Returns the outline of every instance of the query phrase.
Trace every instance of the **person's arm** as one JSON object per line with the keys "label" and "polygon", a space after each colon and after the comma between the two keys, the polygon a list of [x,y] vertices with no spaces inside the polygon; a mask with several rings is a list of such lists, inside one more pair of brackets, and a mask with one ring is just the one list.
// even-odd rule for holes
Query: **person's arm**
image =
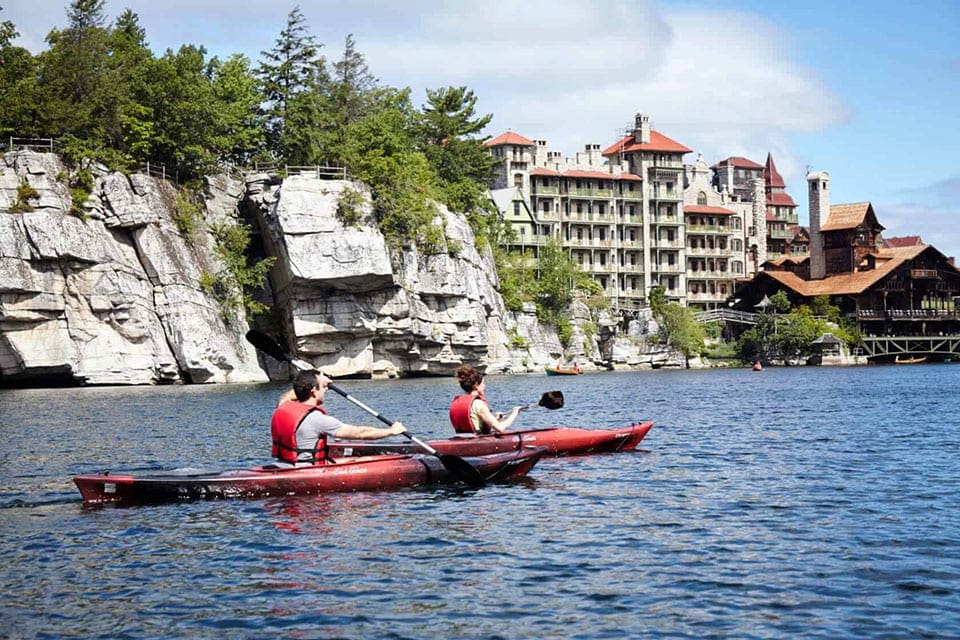
{"label": "person's arm", "polygon": [[336,431],[335,437],[341,439],[375,440],[404,433],[406,430],[405,426],[400,422],[395,422],[387,428],[380,428],[369,426],[359,426],[344,424]]}
{"label": "person's arm", "polygon": [[519,413],[521,406],[514,407],[504,419],[503,414],[494,415],[490,410],[486,403],[480,402],[478,414],[483,424],[499,432],[505,432],[514,421]]}
{"label": "person's arm", "polygon": [[297,398],[293,389],[290,389],[282,394],[279,399],[277,405],[278,407],[282,404],[287,401],[294,400]]}

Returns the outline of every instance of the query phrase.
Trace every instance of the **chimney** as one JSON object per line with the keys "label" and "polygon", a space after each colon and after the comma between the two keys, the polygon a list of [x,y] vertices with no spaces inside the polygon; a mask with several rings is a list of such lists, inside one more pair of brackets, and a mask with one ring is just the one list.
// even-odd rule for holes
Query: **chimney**
{"label": "chimney", "polygon": [[634,138],[636,143],[650,143],[650,131],[649,116],[642,113],[637,113],[635,116],[635,121]]}
{"label": "chimney", "polygon": [[810,232],[810,279],[823,279],[825,275],[825,261],[823,236],[821,232],[821,225],[829,218],[830,209],[829,186],[829,175],[826,171],[808,173],[807,177],[808,185],[808,201]]}

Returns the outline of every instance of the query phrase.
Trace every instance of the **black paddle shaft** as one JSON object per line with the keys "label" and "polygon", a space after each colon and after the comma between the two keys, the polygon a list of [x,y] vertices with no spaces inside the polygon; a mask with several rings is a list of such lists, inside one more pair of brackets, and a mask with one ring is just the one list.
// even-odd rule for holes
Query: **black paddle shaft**
{"label": "black paddle shaft", "polygon": [[[441,454],[429,445],[411,434],[404,431],[403,435],[432,455],[437,457],[448,471],[472,487],[480,487],[485,485],[485,480],[482,474],[474,467],[460,457],[450,454]],[[256,330],[249,330],[246,335],[247,340],[256,348],[276,359],[290,363],[302,370],[313,370],[323,374],[310,364],[301,360],[295,359],[286,352],[281,345],[265,334]],[[392,425],[394,421],[390,420],[344,391],[331,382],[327,387],[367,412],[385,424]]]}

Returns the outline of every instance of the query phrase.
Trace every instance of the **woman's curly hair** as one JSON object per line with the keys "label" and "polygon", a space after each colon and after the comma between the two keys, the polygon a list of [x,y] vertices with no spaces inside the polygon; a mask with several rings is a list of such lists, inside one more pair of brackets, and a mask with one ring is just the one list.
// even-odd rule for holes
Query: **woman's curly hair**
{"label": "woman's curly hair", "polygon": [[469,365],[463,365],[457,369],[456,374],[460,385],[463,390],[468,393],[472,392],[476,385],[480,384],[483,380],[484,376],[480,371]]}

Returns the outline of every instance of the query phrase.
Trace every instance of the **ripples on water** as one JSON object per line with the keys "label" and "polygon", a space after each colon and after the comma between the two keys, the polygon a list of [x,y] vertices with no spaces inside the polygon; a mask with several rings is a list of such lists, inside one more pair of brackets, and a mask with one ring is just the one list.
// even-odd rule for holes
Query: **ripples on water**
{"label": "ripples on water", "polygon": [[[543,461],[523,480],[476,490],[454,487],[252,501],[206,502],[130,508],[82,509],[71,475],[108,469],[145,472],[178,467],[246,466],[264,461],[270,412],[282,385],[0,391],[0,551],[0,637],[241,637],[262,636],[547,638],[702,637],[772,638],[955,637],[960,633],[960,512],[956,365],[885,367],[607,373],[565,378],[523,376],[487,378],[495,410],[536,401],[546,389],[563,389],[567,404],[561,411],[534,409],[521,414],[522,426],[570,425],[608,427],[643,418],[656,421],[640,452]],[[448,380],[344,381],[342,387],[420,436],[445,435],[446,409],[455,386]],[[338,397],[329,396],[331,412],[349,421],[371,425],[372,420]]]}

